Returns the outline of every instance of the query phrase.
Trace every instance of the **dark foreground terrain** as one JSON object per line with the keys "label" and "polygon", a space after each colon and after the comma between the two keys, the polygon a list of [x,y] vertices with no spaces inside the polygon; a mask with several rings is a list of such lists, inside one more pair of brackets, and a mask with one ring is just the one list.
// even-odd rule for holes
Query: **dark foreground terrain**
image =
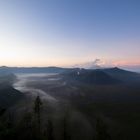
{"label": "dark foreground terrain", "polygon": [[24,139],[33,140],[133,140],[140,139],[140,132],[139,134],[140,126],[140,74],[119,69],[118,68],[91,70],[79,69],[50,69],[45,73],[46,68],[41,71],[37,69],[38,72],[34,74],[28,71],[27,68],[25,74],[23,69],[18,69],[18,74],[16,68],[12,71],[6,68],[6,73],[4,68],[0,75],[0,140],[26,140]]}

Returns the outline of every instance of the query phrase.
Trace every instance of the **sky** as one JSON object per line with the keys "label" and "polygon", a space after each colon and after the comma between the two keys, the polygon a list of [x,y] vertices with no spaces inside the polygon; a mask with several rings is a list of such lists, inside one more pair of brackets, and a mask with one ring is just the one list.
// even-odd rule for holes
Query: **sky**
{"label": "sky", "polygon": [[13,66],[71,66],[79,64],[93,62],[97,59],[100,59],[100,65],[105,66],[118,66],[135,68],[140,66],[140,0],[0,0],[0,65]]}

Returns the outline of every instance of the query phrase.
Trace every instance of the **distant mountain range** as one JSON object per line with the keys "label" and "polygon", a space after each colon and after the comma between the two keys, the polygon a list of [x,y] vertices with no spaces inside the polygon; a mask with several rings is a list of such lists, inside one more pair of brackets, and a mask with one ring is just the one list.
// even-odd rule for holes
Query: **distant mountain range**
{"label": "distant mountain range", "polygon": [[55,67],[9,67],[4,66],[0,67],[0,74],[7,73],[59,73],[63,72],[67,70],[71,70],[69,68],[65,68]]}
{"label": "distant mountain range", "polygon": [[115,78],[125,82],[130,82],[139,81],[140,83],[140,74],[138,73],[125,70],[115,67],[116,68],[105,69],[101,70],[103,71],[107,74]]}
{"label": "distant mountain range", "polygon": [[116,68],[99,69],[94,70],[80,69],[73,69],[72,71],[66,72],[63,75],[64,79],[67,79],[71,82],[77,82],[89,84],[104,84],[102,85],[110,84],[114,84],[131,83],[139,83],[140,81],[140,74],[133,72],[128,71],[114,67]]}
{"label": "distant mountain range", "polygon": [[12,73],[14,74],[19,73],[61,73],[61,75],[63,78],[68,80],[72,82],[77,82],[91,84],[112,84],[125,83],[140,82],[140,74],[139,74],[135,72],[127,71],[116,67],[112,68],[100,69],[88,69],[74,68],[70,68],[52,67],[27,67],[29,68],[23,67],[8,67],[2,66],[4,67],[0,67],[0,75]]}

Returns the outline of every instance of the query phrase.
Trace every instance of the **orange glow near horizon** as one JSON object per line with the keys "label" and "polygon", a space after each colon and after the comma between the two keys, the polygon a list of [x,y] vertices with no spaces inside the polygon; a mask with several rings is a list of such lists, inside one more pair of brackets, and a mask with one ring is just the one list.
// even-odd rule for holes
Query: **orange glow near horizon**
{"label": "orange glow near horizon", "polygon": [[116,66],[136,66],[140,65],[140,61],[136,60],[132,60],[134,61],[130,60],[126,61],[127,60],[121,60],[119,61],[113,62],[113,65]]}
{"label": "orange glow near horizon", "polygon": [[[54,60],[44,62],[46,61],[42,59],[38,60],[35,61],[29,58],[25,58],[23,59],[17,60],[19,59],[13,60],[11,58],[10,62],[9,60],[0,60],[0,65],[2,66],[19,67],[46,67],[50,66],[67,67],[72,67],[76,65],[81,64],[81,65],[87,63],[91,62],[90,60],[88,61],[82,61],[84,62],[80,61],[81,62],[77,61],[77,62],[73,60],[74,61],[70,60],[67,61],[66,59],[65,61],[59,60],[54,59]],[[138,61],[131,61],[133,60],[129,61],[124,60],[110,61],[103,60],[97,65],[100,65],[102,67],[113,67],[130,66],[140,66],[140,62]]]}

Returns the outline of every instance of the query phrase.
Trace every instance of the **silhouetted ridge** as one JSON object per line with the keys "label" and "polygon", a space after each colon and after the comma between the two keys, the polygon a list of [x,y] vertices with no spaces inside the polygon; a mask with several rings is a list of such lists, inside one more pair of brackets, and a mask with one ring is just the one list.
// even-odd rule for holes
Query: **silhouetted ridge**
{"label": "silhouetted ridge", "polygon": [[66,74],[65,72],[64,76],[65,78],[71,81],[76,82],[76,81],[79,82],[90,84],[115,84],[121,82],[120,80],[113,78],[104,72],[100,70],[89,70],[81,69],[77,69],[75,70],[74,70]]}
{"label": "silhouetted ridge", "polygon": [[140,81],[140,74],[138,74],[138,73],[125,70],[115,67],[116,68],[112,68],[104,69],[102,71],[111,76],[120,80],[124,81],[125,82],[129,82]]}

